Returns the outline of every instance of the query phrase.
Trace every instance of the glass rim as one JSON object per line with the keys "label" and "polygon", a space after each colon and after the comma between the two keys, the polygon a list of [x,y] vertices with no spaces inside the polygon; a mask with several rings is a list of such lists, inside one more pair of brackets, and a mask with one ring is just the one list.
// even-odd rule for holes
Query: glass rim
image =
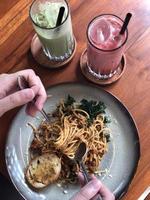
{"label": "glass rim", "polygon": [[110,52],[115,51],[122,47],[122,45],[123,47],[126,42],[127,42],[128,36],[128,29],[126,29],[126,37],[124,41],[119,47],[112,49],[107,50],[99,48],[95,45],[94,46],[94,42],[93,44],[90,38],[89,39],[89,34],[88,33],[90,25],[98,18],[102,16],[108,15],[109,16],[113,16],[119,19],[123,22],[125,21],[121,19],[121,18],[114,14],[102,14],[100,15],[99,15],[93,18],[89,23],[87,27],[86,35],[87,35],[88,42],[95,48],[100,51],[106,52]]}
{"label": "glass rim", "polygon": [[50,28],[43,27],[36,23],[33,19],[31,15],[31,11],[33,4],[38,0],[34,0],[30,6],[29,13],[30,18],[33,23],[33,24],[42,29],[48,30],[52,30],[56,29],[60,27],[67,21],[69,14],[69,5],[67,1],[68,0],[64,0],[65,4],[66,2],[67,8],[68,10],[66,11],[68,11],[67,14],[67,15],[64,21],[63,20],[63,24],[62,22],[59,26]]}

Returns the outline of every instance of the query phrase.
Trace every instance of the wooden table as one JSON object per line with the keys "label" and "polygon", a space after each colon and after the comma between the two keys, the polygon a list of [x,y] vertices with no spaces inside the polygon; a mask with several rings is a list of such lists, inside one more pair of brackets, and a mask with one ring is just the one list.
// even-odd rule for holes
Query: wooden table
{"label": "wooden table", "polygon": [[[89,21],[95,16],[102,13],[112,13],[124,18],[127,12],[131,12],[133,15],[129,28],[129,36],[126,53],[127,63],[127,67],[125,72],[121,79],[116,83],[106,87],[104,89],[116,95],[127,107],[133,116],[138,126],[141,146],[141,157],[136,175],[133,180],[129,188],[128,193],[122,198],[125,200],[136,200],[139,196],[150,184],[150,151],[149,147],[150,135],[150,78],[150,19],[150,4],[149,0],[115,0],[111,1],[107,0],[100,1],[96,0],[69,0],[72,13],[72,18],[74,33],[78,44],[76,53],[71,63],[64,68],[53,70],[47,69],[40,66],[33,59],[30,52],[30,45],[34,32],[28,13],[31,0],[1,0],[0,3],[0,73],[9,73],[28,68],[32,68],[41,78],[46,88],[57,83],[70,81],[89,82],[82,76],[79,64],[80,55],[86,46],[86,28]],[[18,109],[14,109],[3,116],[0,120],[0,158],[1,162],[0,167],[0,171],[7,176],[7,172],[4,157],[4,153],[5,143],[9,126]]]}

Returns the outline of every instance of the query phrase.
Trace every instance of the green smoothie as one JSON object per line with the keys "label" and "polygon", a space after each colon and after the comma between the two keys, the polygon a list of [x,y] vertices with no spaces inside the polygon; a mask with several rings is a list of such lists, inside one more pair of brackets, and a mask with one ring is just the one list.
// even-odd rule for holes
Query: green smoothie
{"label": "green smoothie", "polygon": [[[47,2],[47,1],[40,4],[39,5],[38,12],[32,16],[34,22],[35,22],[34,26],[40,40],[42,44],[45,54],[51,59],[60,59],[62,60],[68,58],[71,54],[73,50],[74,46],[74,40],[72,31],[72,27],[70,15],[66,14],[69,12],[68,9],[67,5],[64,4],[60,2]],[[65,7],[65,10],[61,25],[57,27],[56,26],[57,19],[60,7],[63,7],[61,6]]]}

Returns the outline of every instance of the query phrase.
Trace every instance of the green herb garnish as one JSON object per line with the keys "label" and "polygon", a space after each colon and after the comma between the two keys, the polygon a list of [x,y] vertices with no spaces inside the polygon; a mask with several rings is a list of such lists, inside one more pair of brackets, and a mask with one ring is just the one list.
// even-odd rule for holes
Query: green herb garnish
{"label": "green herb garnish", "polygon": [[75,99],[69,95],[68,95],[67,99],[64,104],[65,106],[66,107],[71,106],[75,101]]}
{"label": "green herb garnish", "polygon": [[110,142],[110,134],[109,133],[105,133],[105,135],[107,143]]}
{"label": "green herb garnish", "polygon": [[95,118],[96,118],[98,114],[104,114],[105,112],[106,107],[104,103],[100,101],[99,102],[91,100],[92,101],[85,100],[87,99],[83,99],[79,102],[82,104],[78,107],[81,109],[85,111],[89,114],[90,118],[88,120],[89,123],[92,123]]}
{"label": "green herb garnish", "polygon": [[110,123],[111,121],[111,119],[107,116],[105,116],[104,119],[104,123]]}
{"label": "green herb garnish", "polygon": [[[82,99],[80,102],[80,104],[78,108],[83,110],[87,112],[89,114],[89,118],[87,120],[88,124],[90,125],[97,116],[99,114],[105,114],[105,110],[106,108],[105,104],[101,101],[95,101],[91,100],[89,101],[85,99]],[[75,101],[76,102],[74,98],[71,96],[69,94],[64,104],[65,106],[65,108],[64,113],[66,109],[70,109],[70,105],[71,107]],[[104,118],[104,123],[110,123],[111,121],[106,115]]]}

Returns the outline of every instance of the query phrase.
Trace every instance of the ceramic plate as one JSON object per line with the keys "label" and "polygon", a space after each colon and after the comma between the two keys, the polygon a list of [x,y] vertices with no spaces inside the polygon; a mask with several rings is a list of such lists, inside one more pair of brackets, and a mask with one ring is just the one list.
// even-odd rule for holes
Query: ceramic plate
{"label": "ceramic plate", "polygon": [[[103,101],[107,107],[106,112],[110,117],[112,121],[109,125],[111,132],[111,141],[109,144],[109,148],[108,153],[104,156],[101,165],[101,169],[105,172],[98,176],[98,177],[115,195],[119,199],[126,191],[136,171],[140,155],[140,149],[138,133],[135,123],[131,115],[123,104],[115,97],[111,94],[97,87],[89,85],[85,85],[76,83],[67,83],[54,86],[48,89],[47,93],[53,96],[47,100],[44,108],[47,112],[51,112],[55,109],[61,98],[66,98],[69,93],[72,96],[78,101],[84,98],[91,100]],[[50,185],[46,188],[39,191],[35,191],[29,188],[25,180],[24,175],[25,170],[29,162],[29,152],[28,150],[33,137],[31,128],[27,125],[28,121],[38,127],[41,121],[42,117],[40,113],[34,118],[29,117],[25,113],[25,107],[23,107],[17,115],[13,121],[9,131],[5,154],[8,171],[12,181],[21,195],[26,199],[31,200],[66,200],[71,198],[71,196],[79,190],[79,185],[71,185],[64,187],[57,187],[60,185],[56,184]]]}

